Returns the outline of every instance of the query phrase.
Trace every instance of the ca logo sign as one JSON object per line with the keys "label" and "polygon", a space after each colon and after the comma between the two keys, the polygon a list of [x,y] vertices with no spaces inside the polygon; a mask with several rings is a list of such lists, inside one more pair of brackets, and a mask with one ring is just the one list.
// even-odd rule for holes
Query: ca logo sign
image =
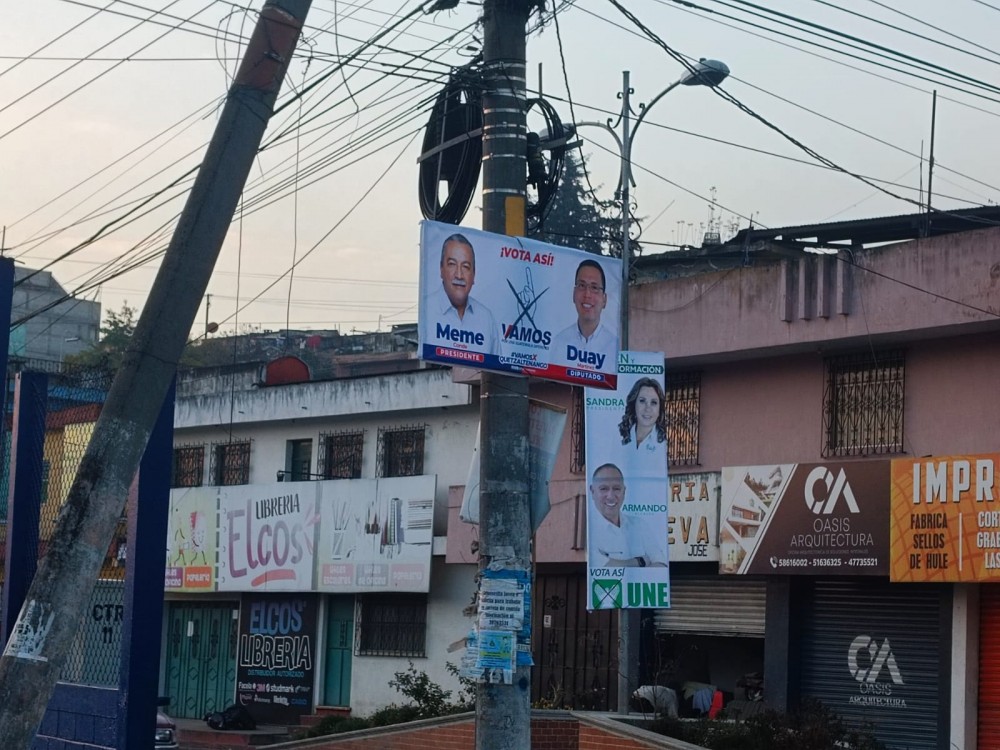
{"label": "ca logo sign", "polygon": [[[804,498],[807,505],[814,514],[832,514],[839,499],[843,498],[849,510],[853,513],[860,513],[859,508],[843,469],[839,473],[835,478],[830,470],[822,466],[818,466],[811,471],[805,482]],[[816,488],[822,483],[823,487]]]}
{"label": "ca logo sign", "polygon": [[[885,639],[880,646],[870,637],[866,635],[859,635],[851,644],[848,651],[848,667],[852,675],[858,682],[872,684],[878,680],[883,668],[887,668],[893,683],[903,686],[904,682],[890,646],[889,640]],[[867,654],[868,667],[864,667],[859,664],[859,654]]]}

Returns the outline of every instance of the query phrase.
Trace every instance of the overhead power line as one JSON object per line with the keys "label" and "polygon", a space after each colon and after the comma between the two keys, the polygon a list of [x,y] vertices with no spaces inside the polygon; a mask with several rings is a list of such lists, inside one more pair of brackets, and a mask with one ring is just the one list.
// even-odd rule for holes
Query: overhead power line
{"label": "overhead power line", "polygon": [[[1000,93],[1000,87],[993,84],[923,59],[833,28],[756,4],[747,0],[708,0],[730,8],[751,8],[755,11],[743,11],[751,15],[772,20],[780,24],[802,29],[808,33],[829,35],[843,41],[838,42],[856,48],[858,44],[873,51],[878,56],[886,55],[916,66],[932,69],[942,75],[963,81],[982,88],[993,93]],[[686,0],[674,0],[685,4]]]}
{"label": "overhead power line", "polygon": [[[957,37],[967,44],[985,49],[993,54],[994,58],[989,58],[961,47],[956,46],[932,37],[899,27],[899,26],[844,7],[825,0],[812,0],[818,3],[850,15],[936,45],[976,58],[995,65],[1000,65],[1000,61],[995,58],[996,53],[963,37]],[[927,25],[941,33],[949,34],[938,27],[922,21],[911,15],[893,8],[876,0],[868,0],[874,4],[922,24]]]}
{"label": "overhead power line", "polygon": [[[729,78],[794,107],[843,128],[919,160],[919,155],[885,139],[850,125],[840,119],[822,113],[793,100],[782,96],[766,88],[754,84],[732,73]],[[687,8],[672,4],[674,0],[655,0],[661,4],[712,22],[789,48],[887,81],[908,88],[927,94],[931,92],[853,65],[777,40],[768,38],[749,30],[724,22],[712,16],[701,16]],[[587,9],[581,7],[582,11],[597,18],[604,23],[612,25],[649,43],[656,43],[647,36]],[[939,170],[944,170],[987,188],[1000,191],[1000,188],[954,169],[937,160],[934,167]],[[1000,117],[1000,113],[992,112],[955,99],[943,96],[939,98],[967,107],[991,116]],[[694,61],[694,57],[683,55],[689,61]],[[780,32],[773,32],[786,36]]]}
{"label": "overhead power line", "polygon": [[[780,135],[801,150],[821,163],[854,178],[891,197],[924,208],[920,202],[900,195],[881,186],[869,179],[845,168],[806,145],[766,118],[756,112],[720,86],[709,87],[717,96],[727,101]],[[685,68],[693,73],[697,72],[691,64],[643,23],[617,0],[608,0],[613,5],[645,34]],[[975,223],[993,225],[995,222],[975,219]],[[970,216],[969,221],[974,221]]]}

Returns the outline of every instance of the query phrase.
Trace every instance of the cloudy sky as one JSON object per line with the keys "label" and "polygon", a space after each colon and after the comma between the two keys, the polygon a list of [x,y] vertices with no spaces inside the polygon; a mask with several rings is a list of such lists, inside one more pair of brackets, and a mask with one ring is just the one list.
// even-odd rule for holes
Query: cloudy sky
{"label": "cloudy sky", "polygon": [[[931,128],[931,90],[938,90],[933,206],[946,210],[995,202],[999,196],[997,118],[1000,114],[1000,54],[992,51],[1000,26],[1000,0],[757,0],[620,0],[647,29],[641,29],[610,0],[548,0],[545,16],[532,15],[528,52],[529,88],[542,90],[564,121],[600,121],[617,114],[623,69],[631,71],[633,106],[649,101],[685,71],[648,33],[682,56],[720,58],[733,70],[723,89],[773,128],[706,88],[678,87],[653,107],[634,140],[635,192],[647,251],[669,251],[672,244],[698,244],[713,214],[724,237],[749,224],[778,226],[914,212],[926,187]],[[198,164],[260,6],[205,0],[37,0],[6,6],[0,32],[0,214],[6,252],[28,267],[49,267],[67,290],[113,310],[142,305]],[[306,32],[244,195],[244,214],[234,220],[193,335],[211,319],[224,329],[303,327],[369,331],[416,320],[418,234],[417,159],[430,101],[452,66],[464,65],[480,46],[479,6],[463,0],[455,10],[403,19],[420,4],[412,0],[313,0]],[[611,136],[596,128],[581,129],[589,175],[600,197],[611,198],[620,163]],[[463,223],[480,225],[476,203]],[[337,71],[337,61],[355,53],[350,63]]]}

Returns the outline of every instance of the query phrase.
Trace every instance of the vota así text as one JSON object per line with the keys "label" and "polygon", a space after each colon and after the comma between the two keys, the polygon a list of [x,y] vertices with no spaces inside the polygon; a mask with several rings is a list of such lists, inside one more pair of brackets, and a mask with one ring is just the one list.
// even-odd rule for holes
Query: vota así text
{"label": "vota as\u00ed text", "polygon": [[532,252],[523,248],[518,248],[502,246],[500,250],[501,258],[507,258],[549,266],[553,266],[555,256],[550,253],[544,253]]}

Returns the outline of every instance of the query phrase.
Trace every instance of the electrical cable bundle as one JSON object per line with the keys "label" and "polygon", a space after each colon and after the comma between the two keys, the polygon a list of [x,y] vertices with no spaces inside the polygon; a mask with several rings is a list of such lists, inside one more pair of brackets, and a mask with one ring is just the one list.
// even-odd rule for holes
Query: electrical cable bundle
{"label": "electrical cable bundle", "polygon": [[[482,104],[480,91],[468,82],[467,68],[453,74],[444,89],[437,96],[425,131],[420,159],[418,192],[420,209],[424,218],[454,224],[460,223],[471,205],[480,174],[482,155]],[[439,190],[442,182],[447,184],[447,197],[441,203]]]}
{"label": "electrical cable bundle", "polygon": [[[537,133],[528,132],[527,148],[528,184],[535,188],[536,198],[534,202],[529,201],[526,210],[529,235],[541,231],[545,219],[553,204],[564,166],[568,135],[556,110],[546,99],[537,98],[526,101],[528,113],[532,107],[537,107],[545,120],[546,130],[544,138]],[[547,160],[542,152],[549,151]]]}

